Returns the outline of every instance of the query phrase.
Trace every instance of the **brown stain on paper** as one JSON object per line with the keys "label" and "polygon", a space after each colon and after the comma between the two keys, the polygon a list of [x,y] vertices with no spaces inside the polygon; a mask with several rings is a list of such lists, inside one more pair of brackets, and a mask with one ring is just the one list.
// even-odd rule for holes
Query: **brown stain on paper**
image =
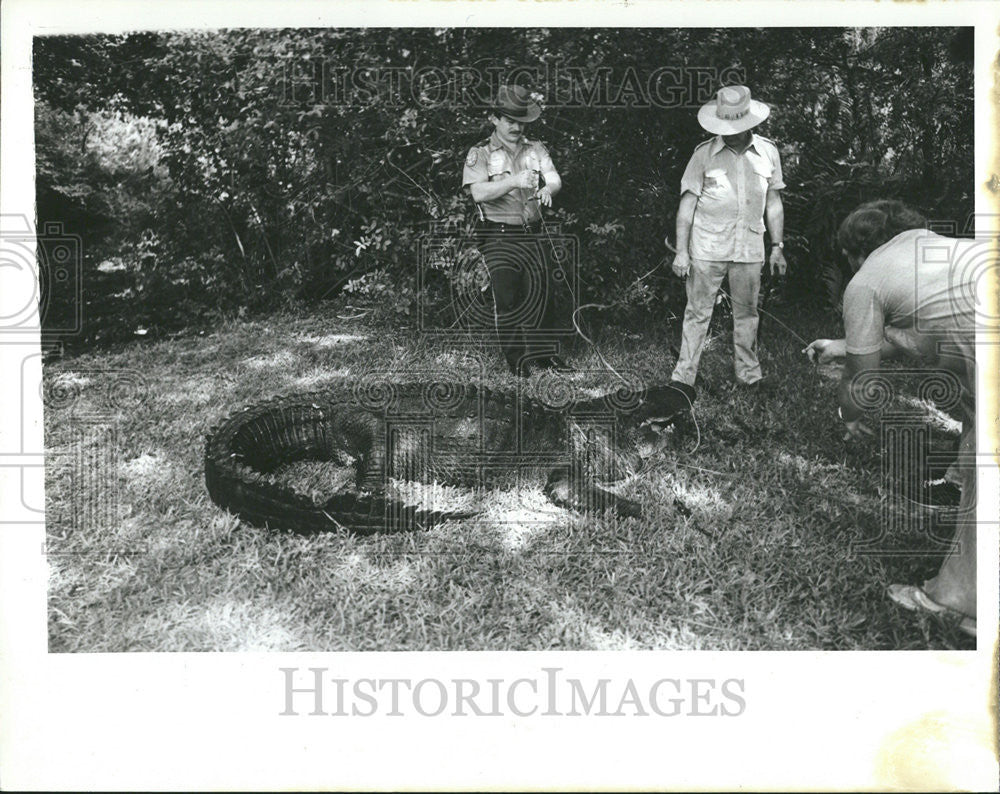
{"label": "brown stain on paper", "polygon": [[891,791],[980,791],[985,782],[997,776],[997,760],[993,726],[986,715],[939,711],[928,713],[896,730],[885,740],[876,759],[875,782],[880,789]]}
{"label": "brown stain on paper", "polygon": [[[881,791],[983,791],[984,781],[997,782],[1000,771],[1000,736],[997,717],[1000,700],[1000,685],[998,681],[998,664],[1000,660],[1000,645],[994,644],[991,655],[989,685],[984,695],[983,710],[974,713],[942,710],[928,712],[917,719],[904,724],[887,736],[877,753],[873,772],[875,786]],[[962,675],[959,667],[951,674]],[[946,675],[951,671],[941,670],[941,674]]]}

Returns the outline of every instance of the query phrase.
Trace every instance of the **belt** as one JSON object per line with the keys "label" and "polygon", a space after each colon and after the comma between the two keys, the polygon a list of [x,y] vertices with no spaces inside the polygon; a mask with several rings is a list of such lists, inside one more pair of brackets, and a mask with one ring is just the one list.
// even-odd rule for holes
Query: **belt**
{"label": "belt", "polygon": [[536,222],[531,224],[525,223],[512,223],[493,221],[486,219],[478,221],[479,227],[487,231],[503,233],[537,233],[541,231],[541,222]]}

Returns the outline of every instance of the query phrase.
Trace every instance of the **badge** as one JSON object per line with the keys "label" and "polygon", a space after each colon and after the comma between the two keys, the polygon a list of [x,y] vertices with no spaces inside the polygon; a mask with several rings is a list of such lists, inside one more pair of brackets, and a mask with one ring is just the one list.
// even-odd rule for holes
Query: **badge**
{"label": "badge", "polygon": [[476,165],[478,158],[478,150],[475,148],[471,148],[469,152],[466,161],[466,167],[472,167]]}

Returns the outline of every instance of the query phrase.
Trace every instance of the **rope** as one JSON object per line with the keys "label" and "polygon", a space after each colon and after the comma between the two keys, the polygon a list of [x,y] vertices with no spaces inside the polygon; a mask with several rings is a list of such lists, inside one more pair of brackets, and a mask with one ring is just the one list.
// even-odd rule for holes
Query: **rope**
{"label": "rope", "polygon": [[[808,341],[773,314],[758,306],[757,310],[760,314],[764,314],[771,318],[798,340],[808,346]],[[719,291],[729,299],[732,304],[736,305],[747,306],[748,303],[735,301],[731,294],[720,285]]]}
{"label": "rope", "polygon": [[[632,385],[605,357],[599,347],[581,328],[578,321],[578,316],[584,309],[593,308],[602,310],[622,305],[625,301],[624,297],[616,301],[605,304],[599,304],[593,303],[576,306],[571,315],[571,321],[577,335],[589,345],[605,368],[627,385]],[[552,250],[554,259],[559,259],[542,211],[542,206],[539,200],[539,220],[547,241]],[[646,273],[634,280],[626,289],[626,293],[638,285],[660,268],[665,261],[665,257]],[[564,279],[563,282],[572,302],[576,303],[576,297],[570,287],[568,279]],[[538,201],[537,196],[530,200]]]}

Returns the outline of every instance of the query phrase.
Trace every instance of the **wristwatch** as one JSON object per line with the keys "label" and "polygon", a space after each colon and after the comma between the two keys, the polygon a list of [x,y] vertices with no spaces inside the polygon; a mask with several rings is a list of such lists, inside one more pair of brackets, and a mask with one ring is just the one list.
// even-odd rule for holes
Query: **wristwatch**
{"label": "wristwatch", "polygon": [[784,246],[784,245],[783,241],[781,241],[773,243],[773,247],[776,247],[783,250]]}

